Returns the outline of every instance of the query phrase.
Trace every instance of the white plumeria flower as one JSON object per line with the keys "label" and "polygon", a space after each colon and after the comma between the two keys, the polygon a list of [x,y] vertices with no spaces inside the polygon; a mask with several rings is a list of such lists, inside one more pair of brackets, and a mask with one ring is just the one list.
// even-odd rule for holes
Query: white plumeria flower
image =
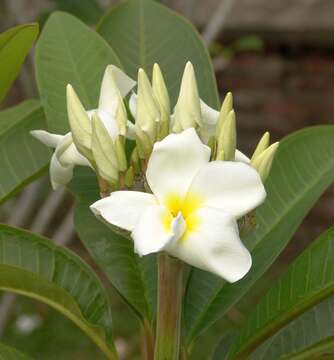
{"label": "white plumeria flower", "polygon": [[108,197],[98,201],[91,206],[92,211],[114,225],[129,231],[134,241],[135,250],[140,256],[161,251],[165,251],[191,265],[218,275],[230,282],[239,281],[251,268],[251,255],[240,240],[237,223],[237,219],[254,209],[265,200],[266,193],[258,173],[249,165],[242,162],[215,161],[210,162],[210,148],[203,144],[193,127],[178,134],[171,134],[159,142],[155,143],[147,168],[146,177],[153,194],[133,191],[115,191]]}
{"label": "white plumeria flower", "polygon": [[[66,133],[65,135],[53,134],[43,130],[33,130],[30,133],[47,146],[55,148],[55,151],[51,159],[50,166],[50,176],[52,187],[55,189],[66,184],[72,180],[74,165],[91,166],[90,162],[83,156],[78,151],[73,141],[71,132]],[[129,77],[120,69],[113,65],[108,65],[104,74],[101,86],[98,108],[86,111],[91,120],[94,112],[97,112],[113,141],[119,134],[119,128],[115,117],[115,113],[117,109],[119,98],[117,92],[124,98],[131,90],[135,86],[136,82]]]}
{"label": "white plumeria flower", "polygon": [[90,166],[90,164],[88,160],[78,152],[73,142],[72,136],[71,132],[64,135],[53,134],[43,130],[34,130],[30,133],[36,138],[47,146],[55,148],[55,150],[51,158],[49,171],[50,173],[50,178],[53,189],[66,185],[72,178],[73,174],[73,169],[75,165]]}

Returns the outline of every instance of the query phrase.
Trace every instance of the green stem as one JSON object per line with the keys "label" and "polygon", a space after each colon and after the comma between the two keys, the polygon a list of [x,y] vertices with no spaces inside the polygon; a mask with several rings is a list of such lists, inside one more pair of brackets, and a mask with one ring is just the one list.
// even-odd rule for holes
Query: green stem
{"label": "green stem", "polygon": [[158,300],[157,323],[155,351],[155,360],[179,360],[180,354],[180,344],[181,322],[182,308],[183,286],[183,266],[182,262],[162,252],[159,257]]}

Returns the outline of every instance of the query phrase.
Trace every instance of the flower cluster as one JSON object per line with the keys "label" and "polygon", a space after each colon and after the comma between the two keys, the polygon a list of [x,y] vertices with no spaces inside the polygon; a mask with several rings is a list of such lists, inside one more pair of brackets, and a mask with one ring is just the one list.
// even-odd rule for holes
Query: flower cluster
{"label": "flower cluster", "polygon": [[[231,282],[239,281],[251,268],[251,256],[239,237],[238,221],[253,210],[264,201],[266,194],[263,182],[267,177],[279,143],[269,145],[269,133],[264,134],[250,159],[236,148],[237,139],[236,120],[231,92],[226,95],[220,111],[211,108],[200,99],[193,66],[189,61],[185,68],[176,105],[172,110],[167,88],[159,65],[154,64],[151,83],[143,69],[139,70],[137,83],[112,64],[108,66],[103,77],[98,108],[86,111],[70,84],[67,88],[67,101],[68,115],[71,132],[64,135],[51,134],[37,129],[31,133],[45,144],[55,148],[50,165],[50,176],[54,189],[71,181],[74,165],[90,166],[97,174],[103,198],[90,206],[95,215],[117,227],[128,231],[134,242],[135,251],[141,256],[161,251],[165,251],[191,265],[218,275]],[[134,147],[130,155],[126,154],[125,145],[127,141],[132,142]],[[127,103],[127,96],[136,85],[138,90],[130,95]]]}

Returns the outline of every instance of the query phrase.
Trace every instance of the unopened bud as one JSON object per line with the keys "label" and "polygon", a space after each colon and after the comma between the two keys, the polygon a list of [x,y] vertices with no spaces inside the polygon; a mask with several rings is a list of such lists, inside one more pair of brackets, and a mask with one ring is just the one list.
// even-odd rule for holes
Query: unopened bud
{"label": "unopened bud", "polygon": [[118,88],[118,84],[116,80],[117,74],[119,75],[120,71],[119,69],[112,65],[108,65],[105,71],[102,82],[100,95],[99,102],[99,109],[108,112],[111,116],[115,118],[118,124],[119,132],[122,136],[126,136],[127,126],[127,114],[120,89]]}
{"label": "unopened bud", "polygon": [[135,126],[135,130],[136,140],[138,155],[140,159],[147,159],[150,155],[152,151],[153,147],[153,143],[152,141],[147,134],[138,127]]}
{"label": "unopened bud", "polygon": [[137,101],[136,118],[136,122],[135,126],[148,135],[152,143],[155,143],[157,132],[157,121],[160,117],[159,107],[154,97],[153,91],[149,80],[144,70],[139,68],[138,75],[138,88]]}
{"label": "unopened bud", "polygon": [[158,139],[161,139],[168,135],[169,131],[170,107],[170,100],[165,82],[159,65],[156,62],[153,67],[152,84],[153,92],[157,101],[159,105],[160,114],[158,134]]}
{"label": "unopened bud", "polygon": [[118,96],[117,103],[115,113],[115,118],[117,122],[119,130],[119,134],[125,137],[127,133],[127,127],[128,123],[127,114],[126,108],[122,98],[121,97],[120,92]]}
{"label": "unopened bud", "polygon": [[211,136],[208,141],[208,146],[210,147],[211,151],[211,159],[216,159],[217,147],[217,142],[214,136]]}
{"label": "unopened bud", "polygon": [[79,152],[89,160],[92,160],[91,141],[92,131],[92,127],[91,122],[88,115],[74,90],[72,86],[69,83],[66,90],[67,100],[67,109],[69,122],[74,142]]}
{"label": "unopened bud", "polygon": [[217,153],[216,160],[224,161],[225,159],[224,150],[221,149],[219,153]]}
{"label": "unopened bud", "polygon": [[175,107],[173,132],[179,132],[180,130],[184,130],[191,127],[195,127],[202,126],[202,120],[200,102],[195,74],[193,66],[189,61],[185,67],[181,83],[180,91],[176,106]]}
{"label": "unopened bud", "polygon": [[124,143],[124,139],[122,136],[118,136],[115,140],[114,144],[117,158],[119,171],[124,172],[127,168],[127,161],[126,156]]}
{"label": "unopened bud", "polygon": [[270,141],[270,136],[269,132],[266,132],[262,137],[259,142],[252,156],[251,161],[254,161],[262,152],[268,148]]}
{"label": "unopened bud", "polygon": [[266,180],[270,172],[273,160],[276,152],[279,146],[279,142],[277,142],[271,145],[258,156],[255,160],[251,162],[252,166],[257,170],[260,175],[263,182]]}
{"label": "unopened bud", "polygon": [[137,147],[135,147],[132,152],[131,155],[130,159],[131,165],[133,169],[135,174],[139,174],[141,170],[140,165],[140,161],[139,159]]}
{"label": "unopened bud", "polygon": [[220,135],[218,141],[218,147],[217,152],[218,156],[222,150],[224,155],[224,160],[228,161],[232,161],[235,159],[236,143],[237,139],[236,124],[236,120],[235,113],[232,109],[229,114],[222,127]]}
{"label": "unopened bud", "polygon": [[130,166],[126,172],[125,175],[125,185],[128,187],[132,187],[134,183],[134,170],[132,166]]}
{"label": "unopened bud", "polygon": [[103,123],[95,112],[92,116],[92,151],[94,159],[96,169],[99,175],[111,184],[117,183],[118,179],[118,164],[116,152],[114,146],[113,141]]}
{"label": "unopened bud", "polygon": [[216,133],[218,138],[221,131],[222,127],[227,118],[229,114],[233,109],[233,97],[231,92],[228,92],[225,97],[220,111],[217,123]]}

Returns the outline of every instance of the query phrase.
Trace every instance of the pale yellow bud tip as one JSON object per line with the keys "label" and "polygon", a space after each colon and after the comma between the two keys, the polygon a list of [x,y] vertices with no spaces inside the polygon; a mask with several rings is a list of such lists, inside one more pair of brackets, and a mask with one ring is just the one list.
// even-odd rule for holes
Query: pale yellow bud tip
{"label": "pale yellow bud tip", "polygon": [[254,162],[257,157],[264,151],[268,148],[270,141],[270,136],[269,132],[266,132],[262,137],[259,142],[252,156],[251,161]]}
{"label": "pale yellow bud tip", "polygon": [[271,145],[265,150],[252,162],[252,166],[257,170],[261,177],[262,181],[266,180],[270,172],[273,161],[277,150],[279,146],[279,142],[277,142]]}

